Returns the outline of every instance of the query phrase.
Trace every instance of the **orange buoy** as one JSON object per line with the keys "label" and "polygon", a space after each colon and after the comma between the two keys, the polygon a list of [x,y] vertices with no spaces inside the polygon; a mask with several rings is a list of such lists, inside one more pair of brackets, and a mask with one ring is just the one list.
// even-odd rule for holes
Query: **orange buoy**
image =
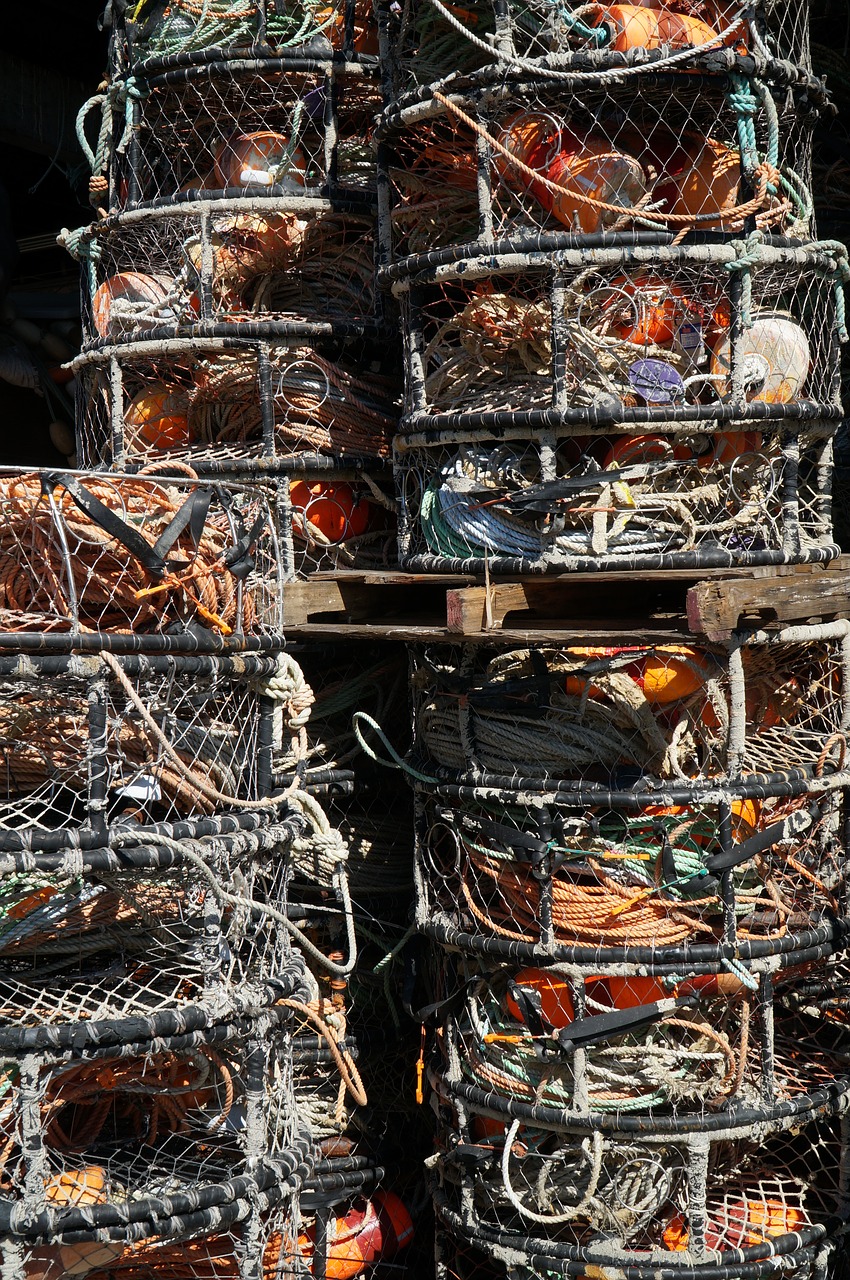
{"label": "orange buoy", "polygon": [[741,841],[754,834],[759,829],[761,813],[761,807],[757,800],[746,798],[739,798],[731,801],[733,836],[737,841]]}
{"label": "orange buoy", "polygon": [[[640,688],[651,705],[668,705],[698,693],[703,688],[705,679],[712,669],[712,664],[701,651],[691,646],[666,645],[657,647],[647,654],[640,651],[634,662],[627,665],[624,669]],[[627,646],[609,648],[571,649],[569,653],[594,659],[624,655],[634,650]],[[583,696],[588,683],[582,676],[568,675],[565,681],[565,691],[574,696]],[[590,696],[604,697],[603,691],[591,683]]]}
{"label": "orange buoy", "polygon": [[[363,1273],[367,1267],[380,1261],[388,1261],[409,1245],[414,1233],[412,1220],[402,1201],[392,1192],[378,1191],[368,1200],[360,1202],[344,1216],[336,1217],[329,1230],[326,1275],[329,1280],[349,1280]],[[311,1271],[316,1235],[312,1229],[299,1236],[299,1250]]]}
{"label": "orange buoy", "polygon": [[137,394],[125,412],[129,448],[161,450],[174,449],[188,444],[190,440],[189,424],[186,414],[187,404],[185,394],[159,381],[150,385]]}
{"label": "orange buoy", "polygon": [[215,156],[214,169],[215,186],[221,189],[232,187],[266,187],[277,185],[297,191],[304,186],[306,165],[303,153],[299,148],[290,149],[290,140],[284,135],[267,130],[239,135],[221,144]]}
{"label": "orange buoy", "polygon": [[50,1178],[45,1185],[45,1196],[48,1203],[64,1207],[91,1206],[106,1203],[108,1182],[106,1172],[101,1166],[94,1165],[76,1169],[69,1169]]}
{"label": "orange buoy", "polygon": [[614,4],[600,7],[599,12],[587,21],[592,27],[603,27],[610,33],[605,48],[623,52],[638,48],[646,49],[699,47],[715,39],[717,32],[701,19],[664,8],[638,4]]}
{"label": "orange buoy", "polygon": [[[166,301],[173,289],[175,283],[165,275],[145,274],[129,271],[116,274],[105,281],[95,292],[92,303],[95,328],[101,338],[119,338],[126,328],[132,327],[132,320],[113,320],[112,311],[114,303],[119,300],[134,304],[141,304],[151,310]],[[154,322],[152,317],[148,322],[151,326]]]}
{"label": "orange buoy", "polygon": [[616,975],[588,979],[587,992],[588,996],[604,1007],[621,1010],[652,1004],[669,997],[670,993],[659,979],[649,976],[635,976],[627,977]]}
{"label": "orange buoy", "polygon": [[[538,201],[560,222],[571,229],[577,226],[582,233],[590,234],[605,228],[642,200],[646,193],[646,181],[642,168],[635,158],[612,148],[610,143],[590,137],[580,140],[574,137],[565,139],[563,148],[545,168],[545,178],[567,190],[556,193],[544,187]],[[600,203],[594,205],[576,197],[580,195]],[[599,204],[615,205],[615,210],[600,208]]]}
{"label": "orange buoy", "polygon": [[649,435],[616,437],[612,440],[603,457],[603,469],[624,467],[652,462],[665,461],[678,456],[677,447],[664,437]]}
{"label": "orange buoy", "polygon": [[369,501],[356,494],[350,485],[344,482],[310,482],[298,480],[290,485],[290,498],[293,506],[303,513],[305,521],[321,534],[326,541],[334,544],[365,533],[369,523],[371,508]]}
{"label": "orange buoy", "polygon": [[514,166],[500,153],[493,159],[497,171],[513,185],[530,192],[546,212],[571,229],[576,222],[582,232],[591,233],[608,225],[621,215],[575,198],[580,195],[627,210],[639,202],[646,193],[645,175],[636,158],[615,149],[607,140],[574,132],[547,113],[528,112],[515,115],[504,125],[498,140],[512,156],[550,181],[567,189],[562,192],[554,192]]}
{"label": "orange buoy", "polygon": [[740,153],[711,138],[692,140],[671,158],[666,178],[653,189],[653,200],[667,197],[671,207],[667,211],[676,215],[692,216],[715,215],[700,221],[700,226],[732,231],[737,224],[736,217],[723,217],[738,204],[740,176]]}
{"label": "orange buoy", "polygon": [[685,319],[701,323],[702,308],[688,298],[681,287],[656,275],[640,271],[633,277],[620,276],[611,281],[611,300],[603,305],[607,311],[622,303],[627,316],[623,319],[618,319],[611,325],[611,332],[620,339],[640,346],[673,344]]}
{"label": "orange buoy", "polygon": [[[574,1021],[574,1008],[568,984],[562,979],[548,971],[532,968],[524,968],[517,973],[514,979],[516,986],[532,988],[540,998],[543,1019],[552,1027],[565,1027]],[[519,1022],[525,1023],[519,1006],[513,996],[508,992],[505,1001],[507,1009],[511,1016]]]}
{"label": "orange buoy", "polygon": [[[705,1232],[706,1245],[711,1249],[732,1248],[758,1244],[766,1239],[797,1231],[807,1221],[802,1213],[778,1199],[768,1198],[761,1200],[745,1198],[725,1204],[721,1214],[709,1208]],[[676,1214],[665,1227],[662,1237],[665,1245],[670,1251],[682,1251],[688,1249],[689,1235],[686,1219],[682,1214]]]}

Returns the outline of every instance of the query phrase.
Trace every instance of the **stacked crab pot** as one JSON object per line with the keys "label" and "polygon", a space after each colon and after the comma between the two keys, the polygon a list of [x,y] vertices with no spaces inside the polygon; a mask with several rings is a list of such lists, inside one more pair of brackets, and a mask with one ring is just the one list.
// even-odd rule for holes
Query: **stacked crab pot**
{"label": "stacked crab pot", "polygon": [[[232,542],[210,576],[231,570],[238,583],[263,582],[262,649],[274,668],[257,688],[267,715],[255,747],[245,744],[244,759],[261,763],[270,793],[295,811],[302,826],[289,847],[286,897],[271,918],[251,922],[269,936],[293,937],[304,960],[300,990],[285,1003],[292,1039],[275,1068],[290,1101],[289,1121],[308,1133],[315,1163],[296,1196],[289,1196],[285,1228],[258,1205],[249,1214],[253,1253],[238,1274],[269,1278],[298,1271],[353,1276],[405,1247],[412,1229],[404,1207],[381,1183],[380,1152],[354,1137],[367,1097],[357,1064],[359,1041],[349,1018],[348,987],[357,966],[356,912],[346,868],[351,827],[328,804],[358,791],[359,783],[323,746],[321,710],[311,685],[323,663],[283,650],[284,583],[313,571],[380,566],[396,554],[389,452],[396,398],[383,306],[375,285],[375,178],[369,142],[378,101],[377,27],[369,7],[353,0],[334,5],[175,0],[167,5],[112,5],[111,79],[81,112],[78,132],[88,145],[97,222],[65,238],[82,267],[85,343],[74,369],[77,383],[77,455],[81,466],[103,469],[128,485],[155,474],[166,488],[183,483],[197,495],[183,522],[186,542],[204,528],[203,504],[220,505],[233,527]],[[246,629],[199,592],[190,645],[247,649]],[[275,549],[275,573],[258,573],[257,547],[265,537]],[[240,514],[235,492],[264,505],[267,523]],[[166,598],[146,586],[142,594],[155,615]],[[163,1276],[174,1261],[167,1252],[150,1263]]]}
{"label": "stacked crab pot", "polygon": [[83,265],[84,347],[74,366],[78,391],[77,457],[82,466],[134,470],[152,463],[186,468],[203,477],[237,476],[263,482],[275,493],[282,553],[293,578],[317,568],[381,565],[395,547],[389,459],[397,386],[387,359],[385,308],[374,287],[375,181],[370,139],[378,100],[376,24],[362,0],[342,0],[334,5],[174,1],[168,5],[114,5],[110,80],[82,111],[78,127],[92,165],[91,196],[100,216],[91,226],[66,235],[66,244]]}
{"label": "stacked crab pot", "polygon": [[[829,961],[845,946],[846,623],[737,633],[723,646],[637,630],[627,642],[511,649],[509,641],[412,651],[413,747],[406,764],[415,788],[417,925],[434,943],[431,1003],[437,1025],[427,1071],[438,1129],[430,1170],[439,1235],[438,1272],[445,1276],[622,1274],[631,1277],[821,1275],[839,1246],[846,1193],[846,1033],[796,996],[803,978],[822,994]],[[402,304],[406,383],[403,418],[394,445],[402,564],[409,569],[518,574],[793,564],[837,555],[830,524],[831,439],[841,415],[837,376],[846,256],[840,244],[816,241],[811,223],[808,128],[827,102],[808,69],[807,6],[494,4],[412,0],[380,10],[384,98],[378,147],[382,282]]]}
{"label": "stacked crab pot", "polygon": [[[297,1047],[317,1002],[315,969],[335,972],[333,962],[291,916],[288,881],[312,853],[333,861],[333,888],[344,903],[345,844],[303,786],[277,780],[280,754],[300,759],[309,699],[302,672],[283,652],[284,582],[325,555],[349,554],[353,521],[369,554],[386,539],[386,521],[363,513],[358,476],[379,463],[392,402],[391,382],[370,364],[380,326],[370,305],[371,221],[357,134],[371,109],[363,26],[357,11],[303,8],[295,21],[254,5],[133,5],[133,23],[117,4],[101,127],[91,149],[97,224],[66,239],[83,263],[86,343],[76,368],[78,447],[66,471],[0,471],[0,753],[0,1032],[3,1085],[0,1155],[0,1258],[9,1280],[159,1276],[254,1280],[311,1268],[316,1244],[302,1194],[318,1178],[316,1136],[298,1110]],[[317,496],[333,507],[335,526],[312,536],[310,504]],[[327,1055],[341,1054],[325,1018]]]}

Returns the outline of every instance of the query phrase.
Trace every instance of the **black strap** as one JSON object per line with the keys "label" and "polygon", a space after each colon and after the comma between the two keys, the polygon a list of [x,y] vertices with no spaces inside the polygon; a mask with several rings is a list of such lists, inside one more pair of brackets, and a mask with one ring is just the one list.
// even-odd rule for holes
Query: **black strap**
{"label": "black strap", "polygon": [[213,492],[210,488],[201,488],[193,491],[184,501],[155,544],[154,551],[164,559],[173,548],[178,539],[187,527],[195,549],[199,546],[205,525]]}
{"label": "black strap", "polygon": [[233,576],[240,580],[245,578],[255,569],[255,560],[253,554],[253,550],[267,522],[268,516],[267,512],[262,512],[255,521],[250,531],[243,533],[234,544],[223,556],[223,561]]}
{"label": "black strap", "polygon": [[733,845],[731,849],[711,856],[705,861],[709,872],[719,872],[735,867],[772,847],[783,837],[800,833],[805,830],[822,816],[822,808],[813,802],[807,809],[798,811],[771,825],[742,843]]}
{"label": "black strap", "polygon": [[687,996],[664,1002],[664,1006],[659,1002],[622,1010],[613,1010],[604,1014],[577,1020],[557,1032],[557,1042],[562,1051],[569,1054],[576,1049],[641,1029],[661,1020],[682,1009],[694,1007],[698,1002],[695,996]]}
{"label": "black strap", "polygon": [[129,525],[102,503],[72,476],[55,472],[49,472],[42,475],[42,492],[46,495],[60,485],[65,488],[77,507],[95,523],[124,546],[148,571],[155,578],[165,577],[168,567],[162,555],[144,539],[138,531]]}
{"label": "black strap", "polygon": [[495,837],[517,854],[517,861],[528,860],[536,863],[546,856],[549,850],[548,843],[536,836],[498,822],[461,813],[459,825],[472,831]]}
{"label": "black strap", "polygon": [[535,988],[519,985],[512,978],[508,983],[508,992],[518,1007],[521,1019],[534,1037],[542,1037],[550,1035],[553,1029],[552,1025],[543,1017],[542,998],[539,991]]}

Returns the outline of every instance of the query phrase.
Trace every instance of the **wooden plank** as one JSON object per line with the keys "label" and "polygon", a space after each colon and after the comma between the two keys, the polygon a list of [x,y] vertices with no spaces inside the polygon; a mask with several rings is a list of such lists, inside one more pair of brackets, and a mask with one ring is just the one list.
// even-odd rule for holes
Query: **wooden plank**
{"label": "wooden plank", "polygon": [[[687,593],[687,614],[690,631],[713,640],[723,640],[743,622],[762,624],[800,622],[850,616],[850,571],[840,565],[838,569],[821,567],[820,573],[808,572],[749,580],[734,580],[696,583]],[[806,571],[815,566],[798,566]]]}
{"label": "wooden plank", "polygon": [[633,622],[615,628],[600,626],[576,627],[564,622],[563,629],[550,627],[535,629],[527,627],[496,629],[461,635],[442,625],[425,625],[409,620],[395,620],[389,623],[368,623],[310,622],[286,628],[287,639],[320,643],[356,641],[382,641],[413,644],[440,643],[454,644],[479,643],[502,647],[522,647],[554,644],[607,647],[617,645],[646,644],[648,636],[657,644],[681,644],[688,633],[686,629],[666,627],[652,628]]}

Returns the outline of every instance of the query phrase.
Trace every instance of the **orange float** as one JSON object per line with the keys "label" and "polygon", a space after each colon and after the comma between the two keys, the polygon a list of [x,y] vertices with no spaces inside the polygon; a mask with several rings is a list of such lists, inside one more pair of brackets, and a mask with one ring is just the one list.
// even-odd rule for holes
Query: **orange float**
{"label": "orange float", "polygon": [[305,522],[319,532],[327,542],[334,544],[365,533],[369,524],[372,504],[355,493],[351,486],[344,482],[310,482],[299,480],[290,485],[290,497],[293,507],[302,512]]}
{"label": "orange float", "polygon": [[498,140],[511,156],[566,190],[554,192],[510,164],[509,160],[497,153],[495,167],[507,181],[530,192],[545,210],[570,229],[577,223],[583,233],[593,233],[610,224],[619,214],[575,198],[582,196],[626,210],[637,204],[646,193],[645,175],[636,158],[615,149],[607,140],[570,130],[545,113],[520,113],[506,123]]}
{"label": "orange float", "polygon": [[[585,990],[588,997],[604,1008],[623,1010],[654,1003],[669,997],[670,992],[659,979],[649,976],[600,976],[587,978]],[[556,975],[544,970],[529,968],[517,972],[514,981],[517,986],[533,989],[539,997],[543,1019],[550,1027],[563,1028],[575,1021],[574,1007],[568,984]],[[524,1025],[524,1020],[518,1004],[509,991],[505,999],[506,1008],[514,1019]]]}
{"label": "orange float", "polygon": [[680,287],[654,274],[639,272],[633,277],[618,277],[611,281],[612,299],[606,308],[615,307],[624,295],[630,300],[624,308],[631,313],[633,318],[615,322],[611,327],[611,332],[620,339],[642,346],[673,344],[683,319],[692,319],[701,323],[703,309],[689,299]]}
{"label": "orange float", "polygon": [[168,450],[188,445],[190,438],[189,424],[186,414],[186,398],[178,391],[161,382],[152,384],[137,394],[125,412],[125,424],[128,430],[130,448]]}
{"label": "orange float", "polygon": [[[731,1202],[724,1210],[722,1218],[713,1215],[709,1208],[705,1233],[706,1244],[709,1249],[735,1248],[758,1244],[767,1239],[796,1231],[807,1222],[800,1211],[776,1199],[754,1200],[747,1198]],[[676,1214],[665,1227],[662,1238],[666,1247],[672,1251],[682,1251],[688,1248],[689,1232],[684,1215]]]}
{"label": "orange float", "polygon": [[740,177],[740,153],[713,139],[695,139],[680,151],[668,170],[668,179],[672,184],[672,189],[665,183],[663,193],[657,186],[653,191],[653,199],[660,199],[664,193],[670,200],[669,212],[676,215],[701,218],[700,226],[733,231],[740,220],[735,216],[723,217],[738,205]]}
{"label": "orange float", "polygon": [[[639,686],[650,705],[666,706],[696,694],[704,687],[704,678],[712,671],[712,663],[696,648],[689,646],[667,645],[658,647],[638,658],[624,669]],[[572,649],[571,653],[593,659],[627,655],[630,651],[628,647]],[[566,676],[565,691],[578,697],[584,693],[587,683],[583,677]],[[605,696],[596,688],[595,696]],[[591,684],[590,697],[594,695],[594,688]]]}
{"label": "orange float", "polygon": [[297,188],[304,186],[306,165],[303,153],[298,147],[290,151],[290,141],[285,135],[266,130],[236,136],[220,146],[215,157],[214,170],[215,187],[221,188],[282,185]]}
{"label": "orange float", "polygon": [[[344,1216],[337,1217],[329,1228],[326,1273],[328,1280],[351,1280],[365,1271],[367,1267],[381,1261],[389,1261],[410,1244],[414,1233],[412,1220],[402,1201],[393,1192],[377,1191],[371,1198],[354,1207]],[[299,1236],[299,1249],[311,1272],[316,1234],[312,1229]]]}
{"label": "orange float", "polygon": [[112,306],[118,299],[137,304],[142,304],[152,308],[165,302],[174,288],[174,281],[165,276],[128,271],[119,273],[106,280],[95,292],[92,305],[95,328],[101,338],[120,337],[124,326],[122,322],[112,323]]}
{"label": "orange float", "polygon": [[[599,12],[588,19],[589,26],[606,28],[609,37],[604,48],[625,52],[639,48],[646,49],[699,47],[715,40],[717,32],[702,19],[690,15],[675,12],[662,6],[634,4],[600,6]],[[733,42],[734,35],[727,39]]]}
{"label": "orange float", "polygon": [[[548,971],[532,968],[524,968],[516,974],[514,980],[516,986],[532,988],[540,998],[543,1018],[551,1027],[565,1027],[574,1021],[574,1008],[568,984],[556,975]],[[524,1024],[524,1019],[516,1001],[509,992],[506,996],[506,1007],[511,1016],[517,1021]]]}

